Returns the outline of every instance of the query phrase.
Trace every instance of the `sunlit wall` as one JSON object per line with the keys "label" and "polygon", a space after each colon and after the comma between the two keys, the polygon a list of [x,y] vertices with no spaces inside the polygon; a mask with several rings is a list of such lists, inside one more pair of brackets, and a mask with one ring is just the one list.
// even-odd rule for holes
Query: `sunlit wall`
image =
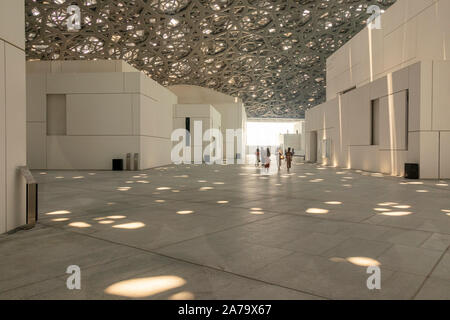
{"label": "sunlit wall", "polygon": [[276,146],[280,144],[279,139],[280,134],[284,134],[289,133],[291,134],[296,133],[296,125],[298,125],[298,122],[291,121],[289,122],[277,122],[247,121],[247,146]]}

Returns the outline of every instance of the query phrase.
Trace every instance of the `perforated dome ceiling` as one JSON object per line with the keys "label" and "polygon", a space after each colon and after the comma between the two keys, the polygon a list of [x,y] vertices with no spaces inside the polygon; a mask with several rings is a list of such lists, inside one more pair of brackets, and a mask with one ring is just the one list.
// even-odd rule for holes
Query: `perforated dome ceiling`
{"label": "perforated dome ceiling", "polygon": [[[71,60],[82,59],[124,59],[163,85],[192,84],[207,87],[241,98],[246,104],[248,117],[302,118],[305,110],[325,100],[325,72],[326,58],[345,43],[365,26],[367,7],[375,3],[384,10],[396,0],[233,0],[74,0],[26,0],[26,30],[28,59],[50,60],[55,59]],[[77,32],[67,32],[67,7],[75,3],[81,8],[82,28]]]}

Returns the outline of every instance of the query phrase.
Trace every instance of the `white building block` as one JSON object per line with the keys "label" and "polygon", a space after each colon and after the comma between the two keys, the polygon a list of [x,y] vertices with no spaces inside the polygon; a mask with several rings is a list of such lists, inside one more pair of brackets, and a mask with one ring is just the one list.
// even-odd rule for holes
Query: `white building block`
{"label": "white building block", "polygon": [[18,167],[26,165],[26,94],[25,63],[25,52],[9,44],[5,44],[6,94],[6,179],[6,185],[7,221],[6,225],[8,231],[25,224],[26,216],[25,181],[20,175]]}
{"label": "white building block", "polygon": [[132,95],[128,94],[69,94],[67,97],[67,135],[89,135],[93,136],[100,135],[133,135],[133,118]]}
{"label": "white building block", "polygon": [[[6,232],[6,139],[0,139],[0,234]],[[5,62],[4,41],[0,40],[0,96],[5,98]],[[6,137],[6,110],[5,99],[0,99],[0,137]]]}
{"label": "white building block", "polygon": [[440,135],[440,179],[450,179],[450,132],[441,132]]}
{"label": "white building block", "polygon": [[24,11],[25,13],[24,1],[12,0],[0,0],[0,38],[6,41],[23,50],[25,50],[25,18]]}
{"label": "white building block", "polygon": [[46,142],[47,138],[46,133],[46,122],[28,122],[27,125],[27,164],[30,168],[39,169],[47,169],[46,158]]}

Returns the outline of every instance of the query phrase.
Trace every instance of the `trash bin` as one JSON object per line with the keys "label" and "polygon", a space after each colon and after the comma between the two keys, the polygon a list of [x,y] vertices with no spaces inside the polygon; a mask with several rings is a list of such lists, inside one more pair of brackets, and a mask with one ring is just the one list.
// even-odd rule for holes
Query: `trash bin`
{"label": "trash bin", "polygon": [[124,166],[123,161],[123,159],[113,159],[112,162],[113,171],[123,171]]}
{"label": "trash bin", "polygon": [[419,164],[409,163],[405,163],[405,178],[408,179],[419,179],[420,174],[419,173]]}

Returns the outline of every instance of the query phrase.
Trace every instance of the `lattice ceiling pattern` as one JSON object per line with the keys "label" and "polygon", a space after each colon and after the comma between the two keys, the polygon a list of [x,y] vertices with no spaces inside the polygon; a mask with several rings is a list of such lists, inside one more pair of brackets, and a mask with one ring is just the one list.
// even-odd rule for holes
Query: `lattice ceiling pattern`
{"label": "lattice ceiling pattern", "polygon": [[[26,0],[26,30],[28,59],[54,60],[101,59],[123,59],[144,72],[163,85],[192,84],[211,88],[221,92],[241,98],[246,104],[248,117],[283,118],[302,118],[306,109],[325,101],[325,74],[326,58],[338,49],[365,26],[368,5],[377,4],[384,10],[396,1],[394,0],[200,0]],[[67,6],[75,4],[81,8],[81,30],[72,33],[67,30]]]}

